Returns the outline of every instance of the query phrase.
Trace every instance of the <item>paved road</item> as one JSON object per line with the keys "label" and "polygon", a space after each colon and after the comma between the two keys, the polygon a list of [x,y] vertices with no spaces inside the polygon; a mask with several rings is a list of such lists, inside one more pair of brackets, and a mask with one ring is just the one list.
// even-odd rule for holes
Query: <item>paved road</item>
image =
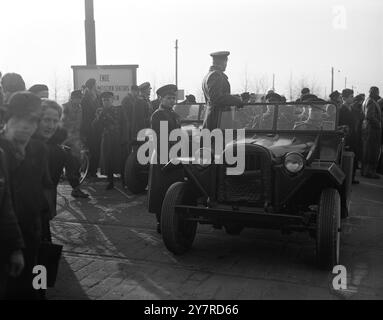
{"label": "paved road", "polygon": [[209,226],[199,227],[197,236],[191,252],[181,257],[175,257],[167,251],[155,229],[155,219],[145,208],[146,195],[137,196],[126,194],[120,190],[104,191],[105,182],[101,181],[85,184],[84,189],[92,195],[89,200],[77,200],[70,197],[70,189],[66,184],[59,188],[58,214],[51,225],[55,241],[64,245],[64,255],[61,263],[56,287],[48,292],[49,299],[383,299],[383,181],[363,180],[353,189],[350,218],[342,225],[341,263],[346,266],[348,273],[348,290],[336,291],[332,289],[333,275],[317,269],[315,263],[315,242],[305,234],[283,235],[278,231],[246,230],[239,236],[230,236],[221,230],[215,230]]}

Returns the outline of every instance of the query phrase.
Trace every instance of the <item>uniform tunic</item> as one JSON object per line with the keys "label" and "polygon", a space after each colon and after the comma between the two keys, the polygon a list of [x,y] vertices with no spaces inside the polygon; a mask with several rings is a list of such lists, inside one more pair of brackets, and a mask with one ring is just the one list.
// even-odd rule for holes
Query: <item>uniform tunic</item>
{"label": "uniform tunic", "polygon": [[231,95],[231,91],[230,84],[227,77],[224,72],[220,71],[216,66],[212,66],[203,81],[202,87],[205,97],[205,99],[208,105],[204,122],[203,127],[212,130],[217,128],[220,115],[224,107],[233,106],[242,106],[242,102],[241,99]]}

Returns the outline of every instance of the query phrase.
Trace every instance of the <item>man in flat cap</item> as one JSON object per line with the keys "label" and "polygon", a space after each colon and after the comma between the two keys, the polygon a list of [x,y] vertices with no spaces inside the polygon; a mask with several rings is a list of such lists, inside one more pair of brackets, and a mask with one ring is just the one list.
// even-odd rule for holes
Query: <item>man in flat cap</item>
{"label": "man in flat cap", "polygon": [[223,108],[233,106],[243,107],[243,103],[240,98],[231,95],[231,90],[228,78],[224,72],[226,70],[228,59],[230,53],[226,51],[212,53],[211,55],[213,59],[213,65],[210,67],[209,72],[205,77],[203,81],[202,87],[208,107],[207,108],[206,116],[203,127],[212,130],[217,128],[220,114],[221,114]]}
{"label": "man in flat cap", "polygon": [[[151,169],[149,181],[149,192],[155,189],[155,197],[148,196],[150,197],[149,206],[149,212],[153,212],[156,213],[157,223],[157,231],[161,233],[160,223],[162,202],[167,190],[174,181],[171,175],[162,173],[161,169],[164,165],[160,163],[160,129],[161,123],[167,122],[169,134],[174,129],[180,128],[180,119],[177,113],[172,109],[176,102],[177,88],[175,85],[170,84],[162,87],[157,90],[157,93],[160,98],[160,107],[151,115],[151,127],[157,135],[157,145],[156,149],[157,161],[157,165],[151,166]],[[170,141],[168,144],[168,150],[170,150]],[[167,136],[165,140],[169,140]]]}
{"label": "man in flat cap", "polygon": [[43,84],[36,84],[29,88],[29,90],[27,91],[31,92],[37,96],[42,99],[48,99],[49,97],[49,89],[47,85]]}

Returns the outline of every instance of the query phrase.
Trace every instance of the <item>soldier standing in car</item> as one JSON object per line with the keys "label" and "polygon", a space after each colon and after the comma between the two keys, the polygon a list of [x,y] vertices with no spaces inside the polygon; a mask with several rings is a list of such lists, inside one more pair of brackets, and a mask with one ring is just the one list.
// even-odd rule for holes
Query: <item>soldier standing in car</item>
{"label": "soldier standing in car", "polygon": [[226,51],[212,53],[211,55],[213,59],[213,65],[210,67],[209,72],[204,78],[202,87],[208,107],[203,127],[212,130],[217,128],[220,112],[221,114],[223,108],[231,106],[243,107],[243,103],[241,99],[231,95],[231,90],[227,75],[224,73],[226,69],[230,52]]}

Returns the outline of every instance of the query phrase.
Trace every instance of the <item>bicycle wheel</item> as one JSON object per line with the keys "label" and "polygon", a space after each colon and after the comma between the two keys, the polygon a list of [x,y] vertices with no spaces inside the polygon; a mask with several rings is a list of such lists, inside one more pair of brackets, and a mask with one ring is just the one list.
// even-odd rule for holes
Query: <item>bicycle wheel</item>
{"label": "bicycle wheel", "polygon": [[82,184],[86,177],[89,169],[89,158],[86,152],[82,151],[81,153],[81,157],[80,174],[80,185]]}

